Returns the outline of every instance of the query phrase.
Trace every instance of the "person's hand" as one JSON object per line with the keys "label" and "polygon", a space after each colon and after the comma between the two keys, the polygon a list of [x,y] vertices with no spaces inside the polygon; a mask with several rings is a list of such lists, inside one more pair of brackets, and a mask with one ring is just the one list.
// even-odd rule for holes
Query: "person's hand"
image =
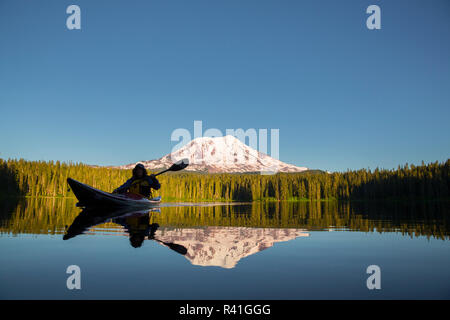
{"label": "person's hand", "polygon": [[152,179],[156,179],[156,175],[155,174],[151,174],[149,177]]}

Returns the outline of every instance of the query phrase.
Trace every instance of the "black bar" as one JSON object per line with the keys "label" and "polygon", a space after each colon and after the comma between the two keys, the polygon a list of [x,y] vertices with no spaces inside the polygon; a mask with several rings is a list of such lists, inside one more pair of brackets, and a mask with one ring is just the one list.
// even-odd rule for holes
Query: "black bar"
{"label": "black bar", "polygon": [[78,300],[58,300],[54,301],[46,300],[12,300],[8,301],[2,300],[0,306],[4,310],[13,310],[22,316],[29,314],[34,316],[39,315],[50,315],[55,313],[60,316],[83,317],[101,316],[104,318],[109,316],[114,317],[120,316],[127,317],[138,315],[148,318],[158,315],[166,319],[305,319],[315,315],[321,318],[326,317],[348,317],[362,319],[375,317],[398,316],[402,319],[409,317],[417,317],[418,313],[431,314],[446,313],[450,304],[448,300],[437,301],[433,300],[354,300],[305,301],[291,300],[202,300]]}

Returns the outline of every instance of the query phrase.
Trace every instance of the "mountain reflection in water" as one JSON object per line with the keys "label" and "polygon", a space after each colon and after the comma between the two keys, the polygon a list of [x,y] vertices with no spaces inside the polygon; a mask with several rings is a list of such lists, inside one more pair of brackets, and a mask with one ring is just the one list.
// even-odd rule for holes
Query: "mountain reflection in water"
{"label": "mountain reflection in water", "polygon": [[193,265],[204,266],[216,266],[224,268],[234,268],[241,259],[271,247],[276,243],[292,240],[299,237],[307,237],[310,235],[305,230],[284,228],[279,229],[273,228],[256,228],[234,227],[207,227],[203,228],[161,229],[155,234],[163,241],[176,243],[187,248],[187,253],[185,256]]}
{"label": "mountain reflection in water", "polygon": [[[216,266],[224,268],[233,268],[243,258],[271,247],[277,242],[289,241],[299,237],[306,237],[310,235],[303,230],[290,228],[261,228],[239,227],[223,227],[213,226],[197,228],[174,228],[166,227],[160,228],[158,223],[150,223],[150,214],[159,213],[159,209],[135,211],[128,209],[109,210],[90,208],[85,208],[74,220],[72,224],[68,227],[63,237],[65,241],[87,232],[92,233],[102,232],[105,227],[101,225],[109,222],[108,231],[110,232],[115,229],[115,233],[128,236],[132,247],[138,248],[143,245],[144,240],[154,240],[185,256],[193,265],[204,266]],[[95,228],[96,224],[101,226]]]}

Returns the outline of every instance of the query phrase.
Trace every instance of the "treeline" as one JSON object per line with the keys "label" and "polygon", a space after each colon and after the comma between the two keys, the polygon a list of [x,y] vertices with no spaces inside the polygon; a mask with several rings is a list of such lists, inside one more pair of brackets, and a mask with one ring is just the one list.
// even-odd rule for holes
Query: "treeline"
{"label": "treeline", "polygon": [[[364,169],[339,173],[282,173],[274,175],[242,174],[205,174],[187,173],[167,174],[159,177],[162,187],[155,195],[161,195],[165,201],[247,201],[270,200],[365,200],[388,199],[450,199],[450,181],[449,177],[450,159],[445,162],[437,162],[416,166],[407,164],[394,170]],[[131,175],[131,171],[90,166],[78,163],[70,163],[16,160],[0,160],[0,191],[2,195],[42,197],[74,197],[66,182],[67,176],[106,191],[111,191],[126,181]]]}
{"label": "treeline", "polygon": [[[150,223],[156,223],[165,228],[186,228],[212,226],[258,228],[298,228],[308,230],[327,230],[332,229],[371,232],[400,232],[405,235],[434,237],[440,239],[448,239],[450,234],[450,222],[448,216],[450,202],[434,201],[416,203],[396,202],[306,201],[290,202],[255,202],[243,205],[171,206],[160,208],[161,213],[150,213]],[[20,198],[17,203],[5,207],[0,205],[0,233],[17,234],[23,233],[44,234],[65,234],[66,226],[70,226],[80,212],[80,208],[75,207],[76,199],[68,198],[55,198]],[[110,222],[96,226],[98,232],[104,233],[106,228],[109,234],[122,233],[122,226]]]}

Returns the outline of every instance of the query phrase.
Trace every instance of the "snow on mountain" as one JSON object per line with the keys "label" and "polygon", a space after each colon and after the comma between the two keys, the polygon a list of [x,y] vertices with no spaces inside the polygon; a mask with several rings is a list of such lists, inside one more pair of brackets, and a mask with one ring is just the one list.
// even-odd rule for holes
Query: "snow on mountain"
{"label": "snow on mountain", "polygon": [[203,228],[159,229],[156,233],[156,237],[160,240],[167,243],[175,243],[183,246],[187,248],[187,252],[185,256],[193,265],[204,266],[216,266],[229,269],[234,268],[241,259],[271,247],[278,242],[283,242],[292,240],[298,237],[307,237],[310,235],[305,230],[297,229],[259,228],[237,227],[207,227]]}
{"label": "snow on mountain", "polygon": [[[202,137],[192,140],[187,144],[176,151],[166,155],[159,159],[139,162],[143,164],[146,168],[151,170],[167,168],[175,162],[188,157],[190,165],[184,170],[189,171],[198,171],[214,173],[222,172],[229,173],[256,172],[299,172],[308,170],[308,168],[285,163],[256,150],[248,146],[235,137],[230,135],[223,137]],[[136,163],[130,164],[116,167],[116,168],[129,169],[134,167]]]}

